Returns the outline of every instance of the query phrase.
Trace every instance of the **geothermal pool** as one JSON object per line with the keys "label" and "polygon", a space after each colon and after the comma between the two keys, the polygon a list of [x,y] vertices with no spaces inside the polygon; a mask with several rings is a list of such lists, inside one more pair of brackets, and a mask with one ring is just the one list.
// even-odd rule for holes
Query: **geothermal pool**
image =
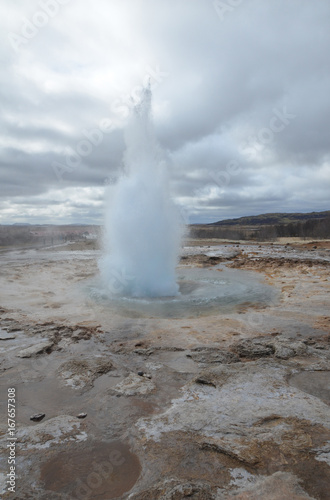
{"label": "geothermal pool", "polygon": [[[265,283],[259,273],[228,268],[223,263],[202,268],[184,265],[176,268],[175,279],[179,290],[177,295],[161,297],[134,297],[126,292],[125,288],[121,291],[109,289],[104,283],[97,268],[97,262],[101,252],[93,250],[75,251],[66,247],[8,252],[2,255],[2,271],[9,278],[3,288],[3,306],[10,308],[13,300],[23,313],[32,314],[41,321],[47,321],[50,313],[61,320],[83,321],[89,320],[91,315],[98,321],[111,321],[114,317],[139,318],[196,318],[204,316],[239,312],[248,307],[277,305],[279,290]],[[234,248],[213,248],[211,252],[227,257]],[[190,256],[191,250],[186,248],[182,252]],[[119,275],[119,288],[122,283]]]}
{"label": "geothermal pool", "polygon": [[223,266],[216,266],[210,269],[198,268],[179,268],[177,272],[177,281],[179,288],[179,293],[171,297],[134,297],[118,293],[112,293],[98,281],[87,287],[86,292],[98,305],[102,305],[114,313],[127,317],[186,318],[234,311],[243,306],[262,306],[277,302],[277,293],[274,288],[266,284],[254,272],[240,271],[228,269]]}

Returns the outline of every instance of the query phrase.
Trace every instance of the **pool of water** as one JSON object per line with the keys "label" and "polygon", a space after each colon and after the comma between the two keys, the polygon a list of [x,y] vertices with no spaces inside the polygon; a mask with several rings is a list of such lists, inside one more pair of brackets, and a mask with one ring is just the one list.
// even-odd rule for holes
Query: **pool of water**
{"label": "pool of water", "polygon": [[330,371],[319,371],[313,372],[307,371],[303,371],[290,377],[289,382],[290,385],[310,394],[317,397],[322,399],[330,405]]}
{"label": "pool of water", "polygon": [[97,303],[126,317],[152,317],[175,318],[193,317],[234,311],[241,305],[267,305],[277,302],[277,293],[275,289],[263,282],[260,276],[255,273],[232,269],[228,269],[223,266],[217,266],[211,269],[199,268],[179,268],[178,275],[179,292],[178,296],[150,298],[124,296],[119,294],[113,294],[96,282],[92,283],[88,288],[87,292]]}
{"label": "pool of water", "polygon": [[64,494],[66,498],[77,498],[107,500],[119,498],[133,487],[141,472],[141,467],[137,456],[130,452],[128,445],[117,441],[112,443],[98,442],[91,445],[83,444],[63,450],[43,465],[41,471],[41,479],[44,483],[45,489]]}

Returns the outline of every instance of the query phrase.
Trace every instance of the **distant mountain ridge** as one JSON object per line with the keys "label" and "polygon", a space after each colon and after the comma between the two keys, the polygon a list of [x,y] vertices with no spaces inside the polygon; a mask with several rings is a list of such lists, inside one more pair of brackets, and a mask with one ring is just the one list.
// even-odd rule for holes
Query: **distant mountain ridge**
{"label": "distant mountain ridge", "polygon": [[330,210],[328,211],[305,213],[272,213],[262,214],[254,216],[249,216],[231,219],[224,220],[209,224],[211,226],[237,226],[235,225],[244,226],[252,226],[280,224],[287,224],[292,223],[303,222],[307,220],[317,220],[323,219],[330,216]]}

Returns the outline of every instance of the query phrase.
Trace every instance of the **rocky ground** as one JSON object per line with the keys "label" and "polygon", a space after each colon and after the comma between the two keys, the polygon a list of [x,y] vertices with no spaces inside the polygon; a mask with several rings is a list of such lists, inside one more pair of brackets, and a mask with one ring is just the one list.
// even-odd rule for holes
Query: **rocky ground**
{"label": "rocky ground", "polygon": [[[97,273],[97,250],[69,247],[31,252],[9,252],[1,256],[0,360],[1,384],[0,471],[0,491],[3,499],[109,499],[152,500],[156,499],[273,500],[328,499],[330,479],[330,257],[329,242],[298,242],[288,245],[260,245],[196,241],[188,243],[183,251],[180,266],[215,268],[219,265],[254,272],[278,291],[280,297],[267,305],[246,302],[230,312],[183,318],[131,318],[111,313],[83,293],[85,283]],[[8,455],[7,389],[16,388],[16,492],[7,492]],[[46,414],[37,421],[29,420],[35,414]]]}

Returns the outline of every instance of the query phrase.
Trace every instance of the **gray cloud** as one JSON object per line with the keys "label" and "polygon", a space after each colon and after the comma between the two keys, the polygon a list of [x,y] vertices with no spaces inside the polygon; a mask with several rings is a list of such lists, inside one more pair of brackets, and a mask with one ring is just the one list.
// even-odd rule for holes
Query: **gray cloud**
{"label": "gray cloud", "polygon": [[[329,209],[330,175],[330,106],[328,96],[330,83],[329,30],[330,4],[325,2],[270,0],[246,0],[226,12],[221,20],[211,0],[137,0],[133,3],[126,0],[83,0],[78,3],[69,0],[58,6],[56,15],[49,17],[44,27],[35,27],[36,14],[42,10],[39,1],[6,3],[7,18],[0,21],[2,36],[0,51],[2,70],[0,77],[1,114],[0,121],[2,154],[0,160],[0,224],[19,221],[48,222],[102,222],[104,184],[115,180],[121,170],[124,147],[123,133],[132,97],[136,98],[142,83],[150,76],[154,89],[154,116],[158,138],[168,154],[174,196],[190,215],[190,222],[209,222],[224,218],[273,211],[304,211]],[[105,118],[111,125],[86,155],[81,154],[74,168],[63,170],[60,180],[54,169],[54,163],[67,166],[66,156],[81,152],[88,133],[99,128]],[[36,32],[16,50],[13,46],[13,34],[21,36],[30,20]]]}

